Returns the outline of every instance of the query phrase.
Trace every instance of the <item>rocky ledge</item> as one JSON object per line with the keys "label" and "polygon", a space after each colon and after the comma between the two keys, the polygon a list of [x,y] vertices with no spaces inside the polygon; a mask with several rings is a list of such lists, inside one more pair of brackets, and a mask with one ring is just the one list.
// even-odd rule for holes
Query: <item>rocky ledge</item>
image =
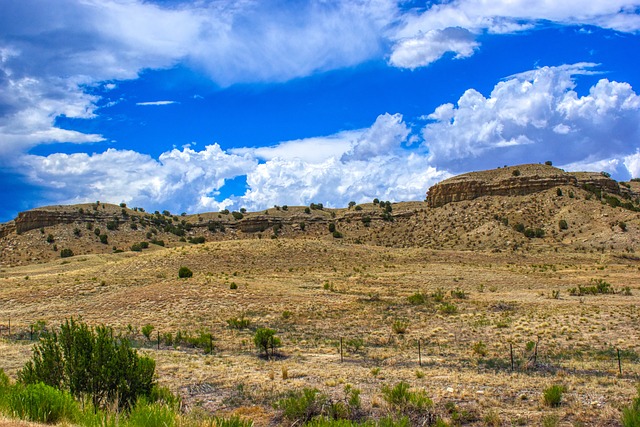
{"label": "rocky ledge", "polygon": [[614,180],[601,173],[593,172],[584,172],[570,173],[549,165],[533,164],[527,164],[459,175],[443,181],[431,187],[427,193],[427,201],[430,207],[435,208],[454,202],[474,199],[485,196],[518,196],[530,194],[561,186],[585,187],[596,188],[607,193],[618,195],[629,191],[622,187]]}

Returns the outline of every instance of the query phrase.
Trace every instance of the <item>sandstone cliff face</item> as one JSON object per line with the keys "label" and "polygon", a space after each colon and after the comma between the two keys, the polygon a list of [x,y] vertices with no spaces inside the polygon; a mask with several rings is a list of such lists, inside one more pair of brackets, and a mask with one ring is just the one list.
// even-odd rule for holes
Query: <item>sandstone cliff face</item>
{"label": "sandstone cliff face", "polygon": [[554,167],[546,165],[531,164],[502,168],[488,171],[467,173],[443,181],[433,186],[428,190],[427,199],[429,206],[433,208],[442,206],[452,202],[474,199],[485,196],[514,196],[531,194],[560,186],[570,186],[581,187],[586,184],[590,185],[612,194],[621,194],[621,189],[617,182],[599,173],[584,172],[574,173],[568,173]]}
{"label": "sandstone cliff face", "polygon": [[68,224],[76,222],[85,222],[106,221],[112,218],[111,213],[91,212],[87,211],[83,212],[67,210],[42,208],[19,213],[16,219],[0,226],[0,238],[15,232],[19,234],[38,228],[54,226],[60,224]]}

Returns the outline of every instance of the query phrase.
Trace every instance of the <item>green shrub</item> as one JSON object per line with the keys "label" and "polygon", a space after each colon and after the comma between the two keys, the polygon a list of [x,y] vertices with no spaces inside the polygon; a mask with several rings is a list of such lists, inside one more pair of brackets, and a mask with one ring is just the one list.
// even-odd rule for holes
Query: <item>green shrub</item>
{"label": "green shrub", "polygon": [[409,415],[409,416],[426,412],[430,410],[433,406],[433,402],[427,397],[423,391],[411,391],[408,383],[404,382],[400,382],[393,387],[387,385],[383,386],[382,391],[383,397],[384,399],[392,410],[401,414]]}
{"label": "green shrub", "polygon": [[74,256],[74,254],[72,250],[67,248],[63,249],[60,251],[61,258],[65,258]]}
{"label": "green shrub", "polygon": [[151,335],[154,329],[154,326],[150,324],[147,324],[143,326],[141,330],[142,334],[149,340],[151,339]]}
{"label": "green shrub", "polygon": [[144,241],[139,243],[141,248],[143,249],[147,249],[149,246],[149,242]]}
{"label": "green shrub", "polygon": [[467,299],[468,297],[465,291],[460,289],[450,290],[451,296],[452,298],[461,299]]}
{"label": "green shrub", "polygon": [[452,315],[450,314],[455,314],[459,311],[458,310],[457,306],[453,304],[448,302],[445,302],[439,307],[439,311],[443,314]]}
{"label": "green shrub", "polygon": [[194,244],[201,244],[205,243],[206,240],[204,236],[198,236],[196,237],[190,237],[188,240],[189,243]]}
{"label": "green shrub", "polygon": [[488,353],[486,344],[482,341],[479,341],[473,344],[473,352],[477,355],[483,357],[487,355]]}
{"label": "green shrub", "polygon": [[552,407],[556,407],[560,406],[562,399],[563,394],[565,390],[563,386],[559,385],[552,385],[544,390],[543,394],[543,398],[545,405]]}
{"label": "green shrub", "polygon": [[439,288],[431,294],[431,296],[435,302],[443,302],[445,297],[445,293],[443,289]]}
{"label": "green shrub", "polygon": [[328,401],[328,397],[317,389],[305,388],[303,390],[290,392],[287,397],[278,401],[274,406],[277,409],[281,410],[283,417],[294,423],[303,424],[311,420],[315,417],[322,415],[325,407]]}
{"label": "green shrub", "polygon": [[250,324],[250,320],[245,318],[244,316],[239,317],[241,318],[236,317],[228,319],[226,321],[229,327],[233,329],[243,329],[248,328]]}
{"label": "green shrub", "polygon": [[394,333],[398,334],[402,334],[406,333],[409,324],[407,321],[399,320],[395,320],[392,325],[392,329]]}
{"label": "green shrub", "polygon": [[412,295],[407,298],[409,303],[416,305],[418,305],[426,303],[427,299],[426,295],[420,292],[416,292],[416,293]]}
{"label": "green shrub", "polygon": [[60,326],[60,333],[51,332],[42,337],[39,343],[34,346],[32,357],[18,373],[19,382],[26,384],[37,384],[41,382],[57,389],[69,391],[76,399],[86,395],[90,396],[94,408],[100,408],[117,401],[119,408],[128,408],[141,396],[148,396],[154,384],[155,361],[145,356],[140,356],[130,346],[130,342],[121,336],[114,336],[113,329],[105,326],[99,326],[93,329],[81,322],[77,322],[72,318]]}
{"label": "green shrub", "polygon": [[106,245],[107,243],[108,245],[108,236],[105,234],[100,234],[99,237],[101,243]]}
{"label": "green shrub", "polygon": [[330,233],[334,233],[336,231],[336,227],[335,223],[331,222],[330,224],[329,222],[328,229]]}
{"label": "green shrub", "polygon": [[142,245],[141,247],[140,243],[135,243],[130,247],[131,251],[135,251],[138,252],[142,251]]}
{"label": "green shrub", "polygon": [[560,219],[558,225],[560,230],[567,230],[568,228],[568,224],[566,220],[562,219]]}
{"label": "green shrub", "polygon": [[262,352],[264,352],[265,357],[269,357],[269,350],[270,348],[272,357],[275,353],[275,348],[279,347],[281,344],[280,338],[276,336],[276,331],[268,328],[258,328],[255,333],[254,338],[254,343],[257,348]]}
{"label": "green shrub", "polygon": [[231,290],[234,290],[238,289],[238,285],[234,282],[231,282],[230,287]]}
{"label": "green shrub", "polygon": [[21,419],[43,423],[54,424],[63,421],[67,421],[72,422],[78,419],[80,415],[80,411],[76,402],[69,393],[41,383],[29,384],[25,386],[21,384],[14,385],[6,390],[6,404],[10,414]]}
{"label": "green shrub", "polygon": [[332,235],[335,238],[340,239],[338,238],[343,238],[343,234],[342,233],[338,231],[334,231]]}
{"label": "green shrub", "polygon": [[181,278],[190,278],[193,276],[193,272],[187,267],[185,266],[181,266],[178,272],[178,277]]}

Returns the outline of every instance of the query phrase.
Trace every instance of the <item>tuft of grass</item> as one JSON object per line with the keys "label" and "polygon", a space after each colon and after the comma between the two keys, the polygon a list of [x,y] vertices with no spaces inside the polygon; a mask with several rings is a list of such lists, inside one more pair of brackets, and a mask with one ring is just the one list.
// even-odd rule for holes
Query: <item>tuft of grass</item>
{"label": "tuft of grass", "polygon": [[640,427],[640,384],[638,387],[638,397],[635,398],[630,406],[623,409],[621,420],[623,427]]}
{"label": "tuft of grass", "polygon": [[565,390],[563,386],[559,385],[552,385],[544,390],[543,394],[543,398],[545,405],[552,407],[557,407],[561,405],[562,399],[563,394]]}
{"label": "tuft of grass", "polygon": [[126,425],[129,427],[157,427],[155,426],[172,427],[178,425],[178,416],[176,412],[167,405],[158,403],[149,403],[144,399],[140,399],[129,413]]}
{"label": "tuft of grass", "polygon": [[5,388],[3,392],[3,399],[8,411],[11,416],[25,420],[49,424],[53,424],[65,421],[74,422],[80,418],[80,411],[76,402],[70,394],[56,389],[43,383],[24,385],[18,384]]}

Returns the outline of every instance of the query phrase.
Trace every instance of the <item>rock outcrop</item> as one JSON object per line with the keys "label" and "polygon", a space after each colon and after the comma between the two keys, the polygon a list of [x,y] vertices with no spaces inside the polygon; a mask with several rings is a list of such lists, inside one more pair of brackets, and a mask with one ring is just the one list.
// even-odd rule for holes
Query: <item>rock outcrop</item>
{"label": "rock outcrop", "polygon": [[588,185],[611,194],[621,195],[621,188],[617,182],[600,173],[586,172],[570,173],[549,165],[530,164],[464,174],[443,181],[431,187],[427,193],[427,201],[430,207],[435,208],[454,202],[474,199],[485,196],[517,196],[535,193],[559,186],[571,186],[583,188]]}

